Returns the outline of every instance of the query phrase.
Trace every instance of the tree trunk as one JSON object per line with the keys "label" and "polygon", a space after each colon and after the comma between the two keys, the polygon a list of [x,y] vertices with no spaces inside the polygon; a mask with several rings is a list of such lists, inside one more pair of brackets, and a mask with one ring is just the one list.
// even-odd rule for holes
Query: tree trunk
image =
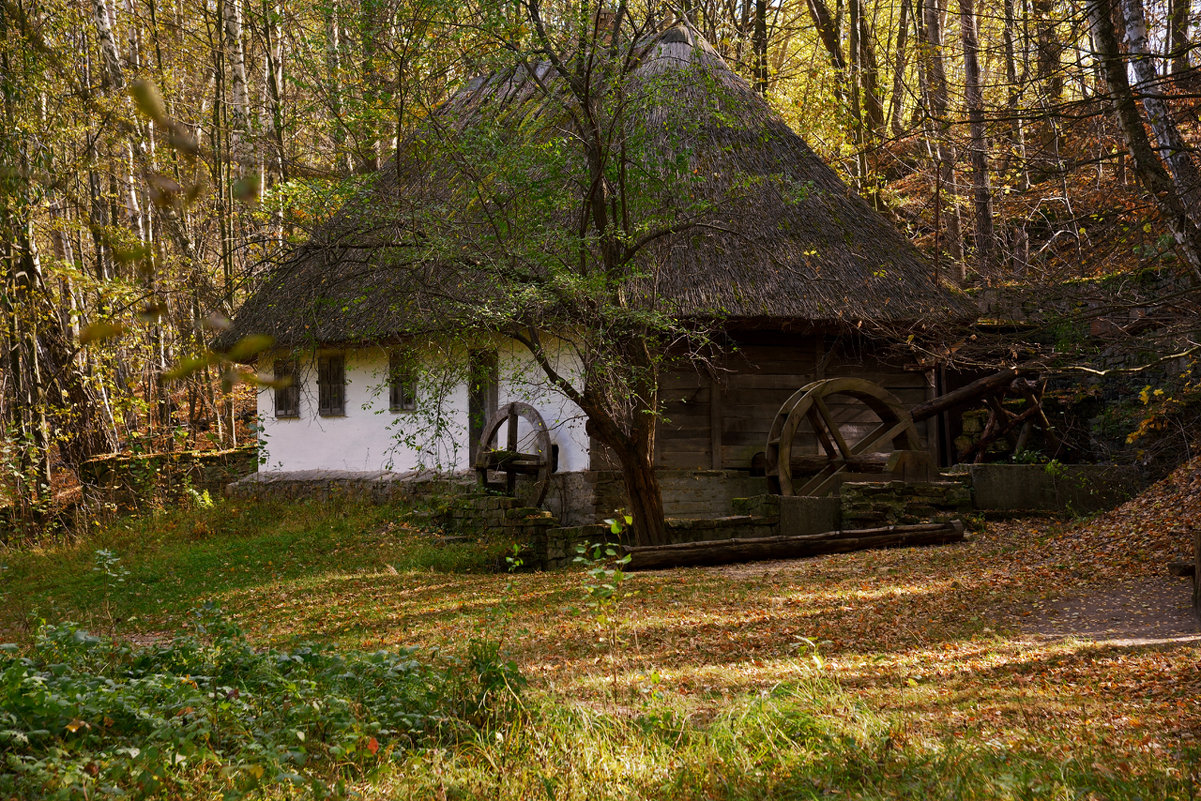
{"label": "tree trunk", "polygon": [[1168,48],[1171,73],[1178,76],[1186,73],[1190,69],[1188,52],[1190,48],[1189,35],[1190,22],[1189,18],[1190,8],[1190,0],[1169,0],[1168,23]]}
{"label": "tree trunk", "polygon": [[1169,175],[1153,149],[1137,107],[1128,79],[1127,64],[1120,51],[1108,0],[1089,0],[1087,10],[1096,53],[1106,80],[1110,101],[1130,154],[1133,168],[1142,183],[1152,195],[1167,221],[1183,257],[1197,275],[1201,277],[1201,235],[1184,206]]}
{"label": "tree trunk", "polygon": [[[927,132],[932,142],[939,182],[951,195],[951,203],[945,212],[947,249],[953,263],[949,274],[960,283],[964,278],[962,239],[954,170],[955,150],[948,137],[949,121],[947,117],[948,97],[947,81],[942,56],[941,6],[938,0],[925,0],[923,11],[925,20],[927,103],[933,129]],[[942,209],[935,210],[942,217]]]}
{"label": "tree trunk", "polygon": [[884,107],[880,93],[878,77],[879,70],[873,42],[873,32],[866,16],[863,0],[850,0],[849,6],[852,10],[853,17],[857,17],[858,72],[862,93],[864,113],[869,137],[872,141],[878,141],[884,135]]}
{"label": "tree trunk", "polygon": [[1141,102],[1152,130],[1159,145],[1158,151],[1166,164],[1181,203],[1195,225],[1201,226],[1201,177],[1190,153],[1190,149],[1181,136],[1163,96],[1164,86],[1148,51],[1145,23],[1141,0],[1122,0],[1127,48],[1133,71],[1138,81],[1134,88],[1140,93]]}
{"label": "tree trunk", "polygon": [[812,20],[835,73],[834,80],[835,97],[841,103],[845,102],[845,88],[847,63],[842,51],[836,23],[824,1],[825,0],[808,0],[807,5]]}
{"label": "tree trunk", "polygon": [[280,19],[283,9],[267,0],[263,0],[262,7],[265,44],[265,68],[269,108],[268,127],[274,151],[271,166],[279,180],[286,181],[288,176],[286,171],[284,143],[283,90],[284,71],[283,64],[283,50],[281,44]]}
{"label": "tree trunk", "polygon": [[1003,36],[1007,86],[1006,111],[1009,117],[1010,133],[1009,151],[1006,156],[1006,171],[1011,171],[1013,159],[1017,159],[1018,188],[1024,191],[1030,188],[1029,173],[1026,154],[1024,122],[1019,110],[1021,95],[1021,86],[1017,69],[1016,54],[1017,42],[1014,0],[1004,0],[1004,10],[1005,20]]}
{"label": "tree trunk", "polygon": [[893,137],[899,137],[903,135],[904,80],[907,55],[909,20],[911,14],[910,5],[910,0],[901,0],[897,37],[890,111],[890,126]]}
{"label": "tree trunk", "polygon": [[620,465],[630,507],[629,512],[633,519],[634,541],[639,546],[661,545],[669,542],[664,513],[661,490],[653,465],[653,453],[642,453],[638,448],[620,447],[613,448]]}
{"label": "tree trunk", "polygon": [[754,28],[753,41],[754,71],[754,90],[762,96],[766,95],[768,85],[767,34],[767,0],[755,0]]}
{"label": "tree trunk", "polygon": [[248,148],[249,92],[246,73],[241,0],[223,0],[223,23],[225,52],[230,74],[230,96],[228,102],[230,149],[230,156],[234,165],[235,176],[239,178],[245,173],[245,165],[251,163]]}
{"label": "tree trunk", "polygon": [[1049,108],[1055,109],[1053,113],[1058,113],[1057,108],[1063,97],[1063,74],[1061,68],[1061,56],[1064,49],[1064,44],[1057,31],[1055,12],[1055,0],[1033,0],[1033,9],[1035,16],[1037,43],[1037,76],[1045,94],[1045,100]]}
{"label": "tree trunk", "polygon": [[976,268],[981,275],[987,274],[992,262],[995,236],[994,231],[991,191],[987,162],[988,146],[984,122],[984,108],[978,52],[978,42],[975,17],[972,0],[959,0],[961,36],[964,66],[965,98],[968,113],[971,144],[971,160],[973,176],[973,191],[975,207]]}
{"label": "tree trunk", "polygon": [[103,85],[109,88],[124,89],[124,77],[106,0],[93,0],[93,15],[97,28],[97,37],[105,67],[103,74]]}

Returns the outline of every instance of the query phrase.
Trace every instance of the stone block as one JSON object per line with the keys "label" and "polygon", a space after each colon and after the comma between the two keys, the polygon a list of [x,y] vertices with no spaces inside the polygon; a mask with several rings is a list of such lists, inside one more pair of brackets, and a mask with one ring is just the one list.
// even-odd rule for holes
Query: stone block
{"label": "stone block", "polygon": [[784,535],[813,534],[836,530],[840,527],[841,505],[839,497],[789,496],[779,496],[779,534]]}
{"label": "stone block", "polygon": [[970,472],[975,509],[990,512],[1023,513],[1028,512],[1087,514],[1113,507],[1135,494],[1144,483],[1138,469],[1132,466],[1104,465],[1066,465],[1054,463],[1046,465],[982,464],[972,465]]}
{"label": "stone block", "polygon": [[779,516],[780,504],[780,495],[762,494],[743,498],[733,498],[731,506],[732,512],[737,515],[746,515],[769,518],[775,518]]}

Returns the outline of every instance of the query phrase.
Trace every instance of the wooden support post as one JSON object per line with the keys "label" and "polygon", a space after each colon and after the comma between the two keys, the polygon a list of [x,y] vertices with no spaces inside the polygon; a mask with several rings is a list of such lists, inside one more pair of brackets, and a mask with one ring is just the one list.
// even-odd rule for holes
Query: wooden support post
{"label": "wooden support post", "polygon": [[712,378],[710,382],[710,431],[711,465],[713,470],[721,470],[723,466],[722,451],[723,446],[722,439],[723,412],[722,407],[722,393],[720,384],[716,378]]}
{"label": "wooden support post", "polygon": [[1194,570],[1193,573],[1193,595],[1192,600],[1195,614],[1197,615],[1199,623],[1201,623],[1201,525],[1194,525],[1192,530]]}

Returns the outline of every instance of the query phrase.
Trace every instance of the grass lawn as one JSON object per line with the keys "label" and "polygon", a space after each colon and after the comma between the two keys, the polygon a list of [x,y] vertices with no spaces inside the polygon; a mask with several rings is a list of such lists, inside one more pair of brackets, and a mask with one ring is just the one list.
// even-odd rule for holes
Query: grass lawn
{"label": "grass lawn", "polygon": [[[473,737],[416,750],[381,750],[379,768],[348,774],[354,790],[369,798],[1198,798],[1201,779],[1201,639],[1171,632],[1142,637],[1072,636],[1063,598],[1113,596],[1116,588],[1185,600],[1184,580],[1164,578],[1164,560],[1184,554],[1183,525],[1195,520],[1198,491],[1195,465],[1116,512],[1076,523],[1033,520],[989,524],[961,545],[845,554],[806,560],[630,574],[613,609],[603,616],[585,604],[585,571],[497,573],[507,543],[445,544],[404,522],[405,510],[389,506],[233,503],[120,520],[75,543],[3,553],[0,640],[28,643],[38,621],[70,620],[142,644],[170,638],[199,603],[216,601],[260,644],[288,648],[311,639],[367,651],[413,645],[436,661],[463,655],[471,642],[495,641],[528,679],[523,711]],[[98,548],[113,552],[128,575],[119,581],[94,570]],[[1046,635],[1066,625],[1070,636]]]}

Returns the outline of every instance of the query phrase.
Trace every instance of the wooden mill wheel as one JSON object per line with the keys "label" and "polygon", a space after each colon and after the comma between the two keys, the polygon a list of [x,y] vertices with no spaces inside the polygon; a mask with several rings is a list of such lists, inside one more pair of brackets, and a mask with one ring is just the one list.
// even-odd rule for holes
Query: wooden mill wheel
{"label": "wooden mill wheel", "polygon": [[[825,495],[839,487],[839,475],[871,462],[871,455],[886,451],[898,451],[913,455],[921,449],[920,439],[909,414],[896,397],[878,384],[859,378],[834,378],[813,382],[799,389],[780,408],[770,430],[765,453],[766,469],[770,491],[785,495]],[[844,404],[848,401],[857,402],[867,407],[879,421],[871,430],[848,441],[830,409],[831,403]],[[808,458],[792,452],[798,431],[805,422],[809,424],[822,452]],[[794,485],[793,473],[801,470],[817,473]]]}
{"label": "wooden mill wheel", "polygon": [[[518,476],[532,477],[531,487],[522,492],[522,499],[532,506],[539,506],[547,494],[551,469],[551,440],[543,418],[533,406],[520,402],[511,402],[499,408],[488,421],[480,438],[475,463],[480,485],[487,489],[502,491],[511,496],[517,496]],[[518,450],[519,422],[525,420],[534,439],[532,451],[524,452]],[[506,427],[506,446],[500,449],[498,440],[501,426]],[[492,480],[494,473],[505,473],[504,483]]]}

